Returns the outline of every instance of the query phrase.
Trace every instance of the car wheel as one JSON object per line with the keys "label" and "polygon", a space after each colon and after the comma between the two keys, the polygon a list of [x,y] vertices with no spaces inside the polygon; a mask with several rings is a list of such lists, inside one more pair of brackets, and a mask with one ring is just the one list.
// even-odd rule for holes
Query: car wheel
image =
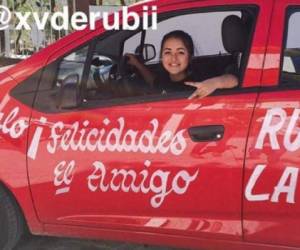
{"label": "car wheel", "polygon": [[0,240],[0,249],[9,250],[13,248],[17,243],[21,237],[25,230],[25,226],[23,217],[17,204],[13,198],[0,186],[0,223],[1,227]]}

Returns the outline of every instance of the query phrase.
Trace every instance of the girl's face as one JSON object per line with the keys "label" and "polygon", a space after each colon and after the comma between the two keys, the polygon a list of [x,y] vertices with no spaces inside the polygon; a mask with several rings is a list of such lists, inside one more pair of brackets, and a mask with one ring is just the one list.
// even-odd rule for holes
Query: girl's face
{"label": "girl's face", "polygon": [[189,63],[190,56],[187,49],[181,39],[175,38],[169,38],[164,42],[162,50],[162,63],[163,67],[167,70],[170,76],[171,80],[178,81],[183,80],[186,76]]}

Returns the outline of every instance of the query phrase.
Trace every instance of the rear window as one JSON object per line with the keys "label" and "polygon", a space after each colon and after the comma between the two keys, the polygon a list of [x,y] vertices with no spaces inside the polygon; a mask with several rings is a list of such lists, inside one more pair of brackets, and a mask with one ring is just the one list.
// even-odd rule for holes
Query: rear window
{"label": "rear window", "polygon": [[283,85],[296,85],[300,86],[300,31],[299,27],[300,19],[300,9],[289,12],[287,22],[286,32],[285,43],[283,54],[283,60],[281,72],[281,76],[280,83]]}

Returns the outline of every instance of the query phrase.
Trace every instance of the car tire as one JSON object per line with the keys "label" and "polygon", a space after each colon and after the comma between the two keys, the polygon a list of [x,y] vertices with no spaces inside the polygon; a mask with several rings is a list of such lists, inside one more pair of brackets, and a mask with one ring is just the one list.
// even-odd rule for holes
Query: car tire
{"label": "car tire", "polygon": [[25,230],[25,225],[23,217],[17,204],[15,200],[9,195],[7,191],[0,186],[0,223],[1,227],[0,240],[0,250],[11,250],[17,243],[20,239]]}

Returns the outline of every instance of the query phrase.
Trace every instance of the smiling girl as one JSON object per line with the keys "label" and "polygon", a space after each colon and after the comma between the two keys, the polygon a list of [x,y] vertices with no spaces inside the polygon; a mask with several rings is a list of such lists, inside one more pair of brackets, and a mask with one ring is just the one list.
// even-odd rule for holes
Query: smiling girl
{"label": "smiling girl", "polygon": [[169,33],[164,36],[161,45],[161,49],[160,56],[163,69],[165,73],[156,76],[132,54],[127,55],[129,59],[128,63],[137,68],[147,83],[160,92],[165,93],[183,91],[194,91],[192,95],[188,98],[202,98],[209,95],[218,89],[223,89],[236,87],[238,84],[238,78],[232,74],[226,74],[201,81],[197,80],[200,78],[191,68],[191,63],[194,52],[194,45],[191,36],[183,31],[177,30]]}

